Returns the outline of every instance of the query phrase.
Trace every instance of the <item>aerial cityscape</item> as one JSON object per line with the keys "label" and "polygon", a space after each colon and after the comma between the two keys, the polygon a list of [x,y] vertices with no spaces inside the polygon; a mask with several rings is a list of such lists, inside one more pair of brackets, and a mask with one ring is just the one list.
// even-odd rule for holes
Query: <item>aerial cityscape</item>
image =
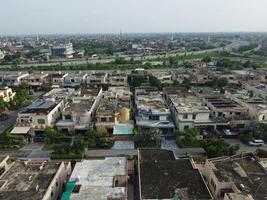
{"label": "aerial cityscape", "polygon": [[223,0],[219,2],[203,0],[201,5],[191,0],[148,0],[144,1],[138,0],[82,1],[73,2],[68,0],[40,2],[29,0],[4,0],[0,18],[1,29],[0,34],[0,200],[267,200],[267,31],[265,22],[267,2],[259,0],[252,1],[248,0]]}

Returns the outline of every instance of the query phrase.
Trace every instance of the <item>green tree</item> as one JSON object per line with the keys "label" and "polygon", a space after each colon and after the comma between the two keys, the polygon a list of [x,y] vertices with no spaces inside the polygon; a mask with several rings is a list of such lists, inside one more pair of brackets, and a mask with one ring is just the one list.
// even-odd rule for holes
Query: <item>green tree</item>
{"label": "green tree", "polygon": [[0,110],[3,111],[5,109],[6,105],[6,104],[2,96],[0,96]]}
{"label": "green tree", "polygon": [[211,57],[207,56],[206,56],[201,60],[206,63],[212,62],[210,61],[212,60]]}

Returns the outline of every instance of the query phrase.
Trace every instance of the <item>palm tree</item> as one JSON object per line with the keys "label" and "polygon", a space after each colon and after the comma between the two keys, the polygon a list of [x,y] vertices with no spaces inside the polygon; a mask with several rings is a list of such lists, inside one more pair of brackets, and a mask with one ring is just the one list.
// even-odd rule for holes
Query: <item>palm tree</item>
{"label": "palm tree", "polygon": [[156,141],[156,146],[159,147],[161,139],[162,134],[162,130],[161,130],[157,128],[156,130],[155,128],[154,135],[153,136]]}

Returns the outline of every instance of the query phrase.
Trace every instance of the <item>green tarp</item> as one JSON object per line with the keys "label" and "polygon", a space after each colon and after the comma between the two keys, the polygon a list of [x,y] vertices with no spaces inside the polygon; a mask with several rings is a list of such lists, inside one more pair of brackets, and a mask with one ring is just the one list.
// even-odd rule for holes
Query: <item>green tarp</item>
{"label": "green tarp", "polygon": [[69,181],[66,186],[66,188],[63,194],[62,195],[61,200],[69,200],[72,192],[75,186],[76,181]]}

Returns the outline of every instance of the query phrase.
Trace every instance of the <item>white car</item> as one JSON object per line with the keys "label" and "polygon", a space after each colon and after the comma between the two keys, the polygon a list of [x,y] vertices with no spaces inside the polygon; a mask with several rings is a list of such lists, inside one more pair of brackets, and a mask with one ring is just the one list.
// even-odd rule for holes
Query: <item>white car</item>
{"label": "white car", "polygon": [[223,132],[226,136],[231,136],[232,134],[232,132],[228,129],[224,129]]}
{"label": "white car", "polygon": [[252,146],[263,146],[264,145],[264,141],[262,140],[256,140],[258,139],[250,141],[249,140],[249,145]]}

